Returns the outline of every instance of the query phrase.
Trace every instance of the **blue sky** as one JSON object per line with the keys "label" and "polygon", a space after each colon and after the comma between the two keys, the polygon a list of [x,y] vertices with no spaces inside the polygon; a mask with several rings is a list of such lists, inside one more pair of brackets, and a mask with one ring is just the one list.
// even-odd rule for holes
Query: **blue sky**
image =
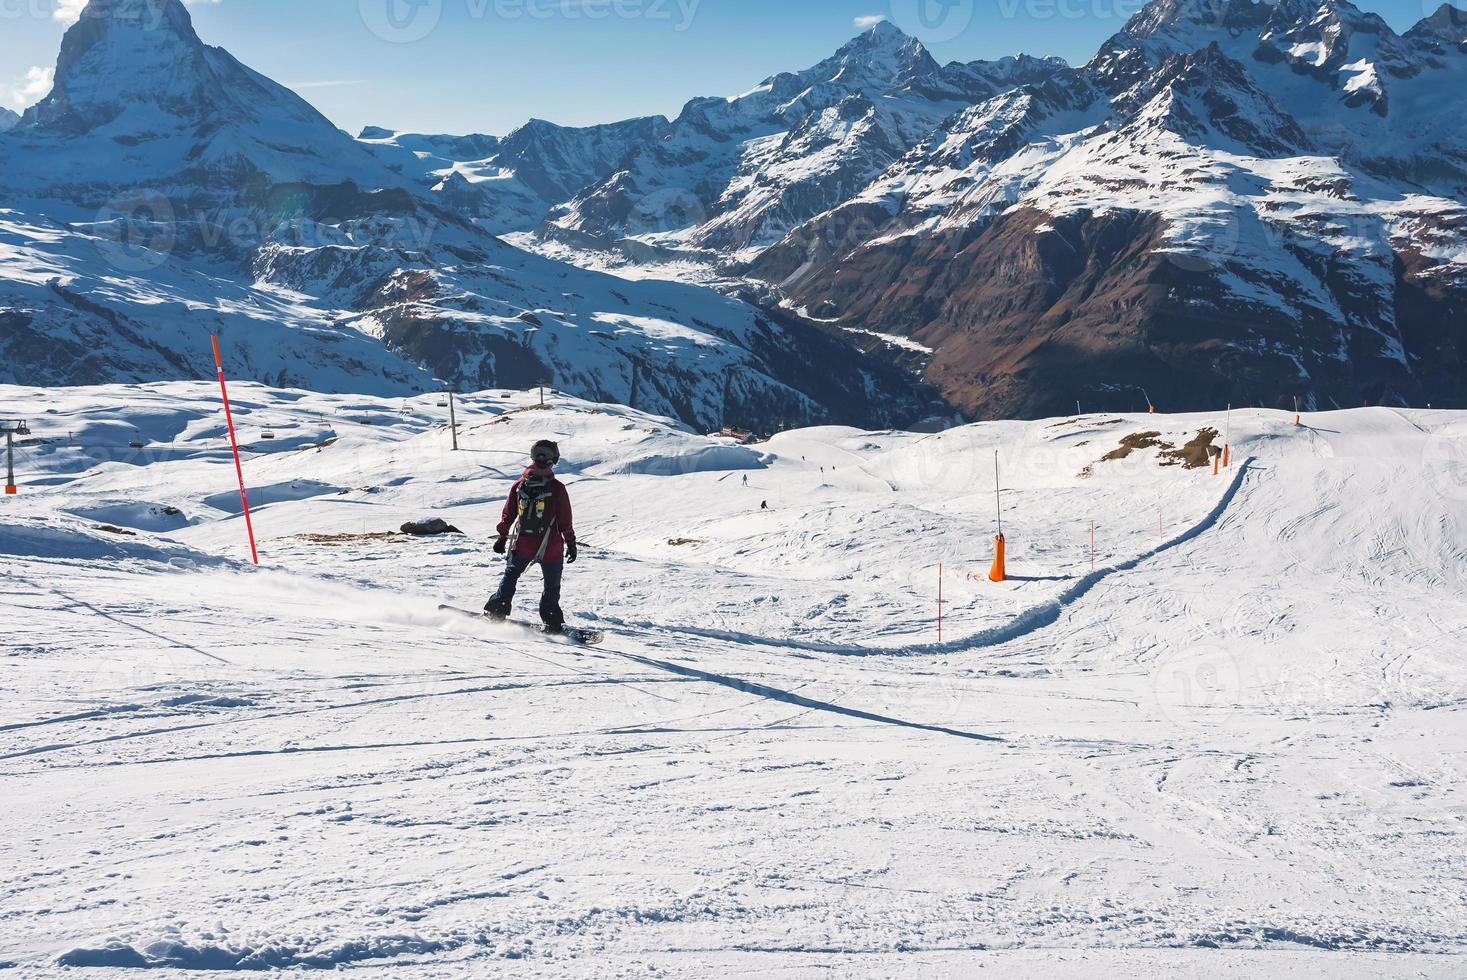
{"label": "blue sky", "polygon": [[[206,42],[225,47],[248,65],[296,89],[336,123],[353,133],[366,123],[420,131],[505,133],[532,116],[575,125],[657,113],[673,115],[693,96],[737,94],[777,71],[804,68],[822,59],[874,18],[887,18],[927,42],[938,61],[991,58],[1013,53],[1057,54],[1079,65],[1142,4],[1140,0],[469,0],[190,0],[196,26]],[[0,104],[19,109],[43,95],[65,25],[66,7],[78,7],[82,0],[0,0]],[[1360,6],[1378,12],[1401,32],[1437,6],[1437,0],[1364,0]]]}

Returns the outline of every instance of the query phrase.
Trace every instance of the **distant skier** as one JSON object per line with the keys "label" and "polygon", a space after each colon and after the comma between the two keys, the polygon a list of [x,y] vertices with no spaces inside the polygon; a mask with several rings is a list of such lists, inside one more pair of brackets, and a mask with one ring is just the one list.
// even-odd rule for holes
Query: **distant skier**
{"label": "distant skier", "polygon": [[570,499],[566,487],[554,477],[554,466],[561,460],[557,443],[543,440],[536,443],[531,452],[533,463],[511,489],[498,526],[494,552],[501,555],[508,553],[508,564],[497,592],[483,608],[490,619],[503,620],[509,616],[519,579],[531,564],[541,564],[544,583],[539,610],[547,632],[559,634],[564,631],[564,615],[560,605],[562,578],[565,564],[574,564],[578,557]]}
{"label": "distant skier", "polygon": [[748,478],[746,474],[742,476],[742,486],[746,488],[748,487]]}

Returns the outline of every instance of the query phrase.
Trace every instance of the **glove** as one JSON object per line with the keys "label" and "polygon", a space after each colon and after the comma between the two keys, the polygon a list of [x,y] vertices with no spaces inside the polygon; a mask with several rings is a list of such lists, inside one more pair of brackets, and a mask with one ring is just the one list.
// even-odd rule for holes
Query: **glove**
{"label": "glove", "polygon": [[565,559],[568,565],[576,563],[578,556],[578,552],[576,543],[572,542],[567,544]]}
{"label": "glove", "polygon": [[493,548],[494,553],[498,555],[505,555],[507,548],[507,538],[501,537],[495,541]]}

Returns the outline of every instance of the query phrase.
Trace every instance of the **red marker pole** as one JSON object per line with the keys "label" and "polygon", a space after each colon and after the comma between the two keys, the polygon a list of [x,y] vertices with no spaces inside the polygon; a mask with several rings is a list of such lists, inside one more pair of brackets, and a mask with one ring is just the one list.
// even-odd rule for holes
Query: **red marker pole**
{"label": "red marker pole", "polygon": [[942,616],[943,594],[943,565],[939,563],[938,603],[937,618],[937,634],[938,642],[941,643],[942,637]]}
{"label": "red marker pole", "polygon": [[234,458],[253,563],[258,566],[259,562],[240,456],[227,393],[227,388],[217,338],[211,336],[226,417],[227,426]]}

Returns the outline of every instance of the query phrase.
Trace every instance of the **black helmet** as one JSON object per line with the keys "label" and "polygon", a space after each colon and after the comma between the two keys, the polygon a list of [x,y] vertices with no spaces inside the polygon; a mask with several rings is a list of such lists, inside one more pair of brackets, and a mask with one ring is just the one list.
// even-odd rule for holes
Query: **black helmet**
{"label": "black helmet", "polygon": [[545,465],[553,465],[559,462],[561,457],[559,447],[555,442],[548,440],[541,440],[532,447],[531,454],[532,459],[538,464]]}

